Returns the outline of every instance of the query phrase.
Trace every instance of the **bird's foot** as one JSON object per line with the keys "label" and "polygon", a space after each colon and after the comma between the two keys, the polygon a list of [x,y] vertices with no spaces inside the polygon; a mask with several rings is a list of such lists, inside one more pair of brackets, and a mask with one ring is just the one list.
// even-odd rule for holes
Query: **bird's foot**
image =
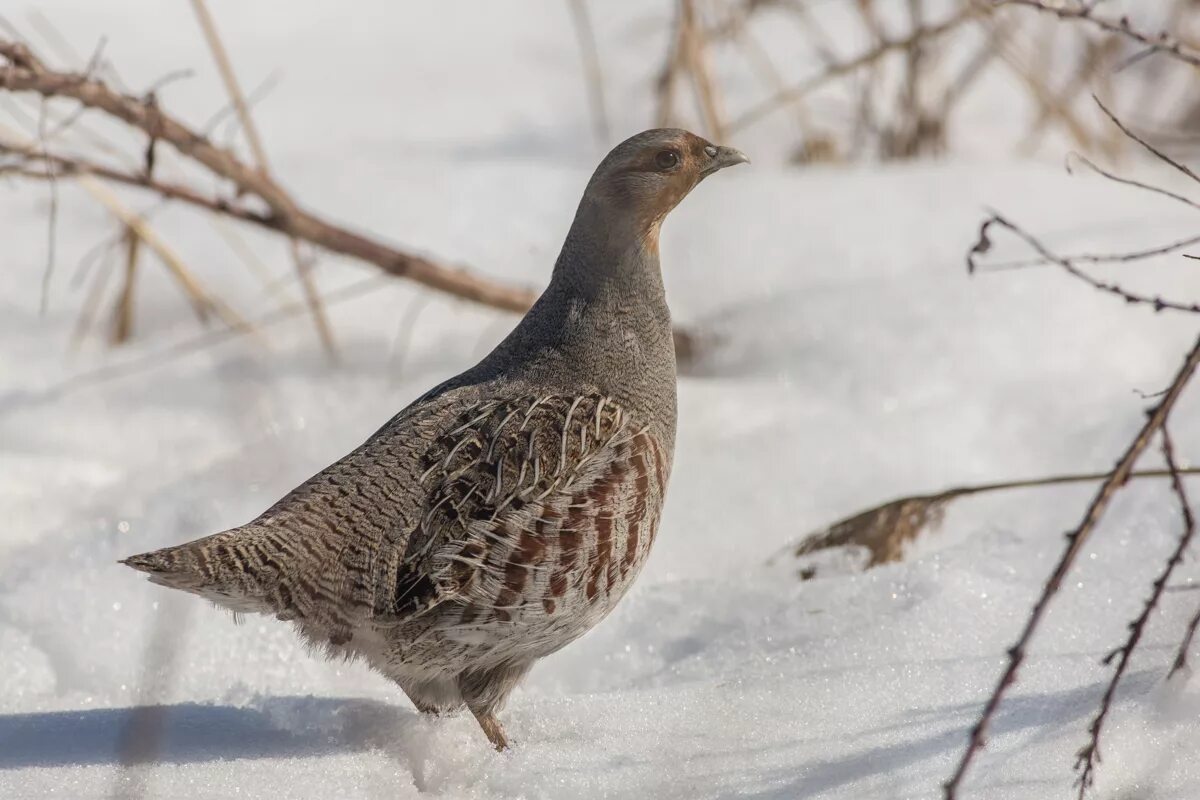
{"label": "bird's foot", "polygon": [[492,713],[475,713],[475,717],[483,731],[496,750],[500,752],[506,751],[510,746],[502,725],[496,716]]}

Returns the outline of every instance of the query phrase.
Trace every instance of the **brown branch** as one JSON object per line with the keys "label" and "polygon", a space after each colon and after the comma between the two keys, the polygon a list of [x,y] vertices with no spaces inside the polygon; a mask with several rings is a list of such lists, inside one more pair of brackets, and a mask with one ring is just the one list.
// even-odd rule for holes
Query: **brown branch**
{"label": "brown branch", "polygon": [[1042,0],[993,0],[991,7],[995,9],[1008,6],[1028,8],[1053,15],[1062,20],[1086,23],[1107,33],[1121,36],[1143,46],[1151,53],[1162,53],[1196,67],[1200,67],[1200,54],[1196,53],[1165,31],[1154,34],[1146,33],[1135,29],[1127,16],[1114,19],[1096,15],[1094,2],[1085,3],[1073,8],[1057,5],[1051,5]]}
{"label": "brown branch", "polygon": [[1077,753],[1075,768],[1078,772],[1078,800],[1083,800],[1087,791],[1093,784],[1095,771],[1100,761],[1099,741],[1118,686],[1126,671],[1130,660],[1142,637],[1149,619],[1155,609],[1174,570],[1181,563],[1195,531],[1195,523],[1176,461],[1172,442],[1165,423],[1160,430],[1164,459],[1170,474],[1172,489],[1179,501],[1184,527],[1176,546],[1152,585],[1152,590],[1140,613],[1129,625],[1129,635],[1124,644],[1107,655],[1102,662],[1106,665],[1116,659],[1116,666],[1102,698],[1099,710],[1089,726],[1089,742]]}
{"label": "brown branch", "polygon": [[1067,545],[1034,606],[1016,643],[1008,652],[1008,663],[986,703],[978,720],[970,732],[968,743],[952,776],[944,785],[944,797],[948,800],[958,798],[958,790],[974,758],[984,746],[988,727],[1008,689],[1014,684],[1018,669],[1024,660],[1029,645],[1042,620],[1051,601],[1060,589],[1067,574],[1116,493],[1129,480],[1136,462],[1155,434],[1161,429],[1173,407],[1200,363],[1200,339],[1198,337],[1159,403],[1149,413],[1146,421],[1097,492],[1079,524],[1066,535]]}
{"label": "brown branch", "polygon": [[[460,298],[502,310],[524,313],[537,295],[528,289],[504,285],[461,269],[444,266],[422,256],[409,253],[320,218],[305,210],[270,176],[238,159],[232,152],[218,146],[162,110],[153,108],[146,100],[114,91],[103,81],[82,74],[59,72],[49,68],[23,44],[0,38],[0,57],[8,63],[0,66],[0,89],[15,92],[33,92],[48,98],[68,98],[105,113],[166,144],[236,186],[239,193],[257,196],[269,210],[266,226],[337,253],[364,260],[388,272]],[[196,193],[179,192],[176,199],[194,200]],[[201,203],[214,210],[230,213],[209,203]],[[142,182],[146,188],[158,188],[156,183]],[[97,171],[99,177],[112,177]]]}
{"label": "brown branch", "polygon": [[[408,279],[426,287],[474,303],[503,311],[525,313],[538,295],[531,289],[503,284],[460,267],[452,267],[390,245],[308,212],[267,174],[240,161],[232,152],[216,145],[143,98],[117,92],[102,81],[83,74],[51,71],[23,44],[0,37],[0,91],[37,93],[43,97],[70,98],[91,109],[99,110],[138,129],[152,139],[170,144],[179,154],[196,162],[235,187],[237,196],[254,195],[267,207],[267,212],[251,211],[229,199],[211,198],[189,187],[61,156],[46,156],[57,164],[70,166],[77,174],[90,173],[96,177],[152,191],[166,197],[268,228],[327,250],[370,263],[386,273]],[[676,327],[674,337],[677,359],[683,363],[695,357],[698,341],[687,331]],[[28,177],[43,177],[19,168],[7,170]]]}

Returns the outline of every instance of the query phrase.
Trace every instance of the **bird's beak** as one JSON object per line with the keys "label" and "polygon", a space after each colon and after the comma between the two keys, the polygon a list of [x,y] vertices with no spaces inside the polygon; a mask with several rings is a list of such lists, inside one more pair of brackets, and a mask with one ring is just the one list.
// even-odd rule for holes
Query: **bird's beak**
{"label": "bird's beak", "polygon": [[746,164],[750,163],[750,159],[742,152],[734,148],[721,146],[716,148],[716,155],[712,157],[709,165],[701,173],[706,176],[724,168],[740,164]]}

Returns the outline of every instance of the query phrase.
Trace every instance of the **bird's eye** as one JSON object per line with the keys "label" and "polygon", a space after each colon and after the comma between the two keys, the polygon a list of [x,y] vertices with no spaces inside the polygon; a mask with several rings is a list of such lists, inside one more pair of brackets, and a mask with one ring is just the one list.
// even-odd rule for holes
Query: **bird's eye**
{"label": "bird's eye", "polygon": [[655,162],[657,167],[662,170],[669,170],[676,166],[679,162],[679,154],[672,150],[665,150],[658,153],[655,158]]}

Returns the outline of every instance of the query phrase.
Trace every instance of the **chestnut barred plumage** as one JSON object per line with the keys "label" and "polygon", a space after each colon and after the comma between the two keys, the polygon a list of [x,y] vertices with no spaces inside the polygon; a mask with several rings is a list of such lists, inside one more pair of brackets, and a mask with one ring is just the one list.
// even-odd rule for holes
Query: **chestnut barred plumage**
{"label": "chestnut barred plumage", "polygon": [[149,573],[153,582],[200,595],[236,612],[266,613],[294,623],[305,638],[333,653],[357,656],[399,684],[421,712],[448,712],[466,705],[496,748],[508,746],[496,713],[534,662],[581,636],[611,611],[641,570],[657,531],[673,458],[676,417],[675,355],[658,258],[658,228],[666,214],[707,175],[747,158],[680,129],[655,129],[630,138],[605,157],[588,184],[546,291],[509,336],[480,363],[417,399],[353,452],[306,481],[249,524],[189,543],[131,557],[123,563]]}

